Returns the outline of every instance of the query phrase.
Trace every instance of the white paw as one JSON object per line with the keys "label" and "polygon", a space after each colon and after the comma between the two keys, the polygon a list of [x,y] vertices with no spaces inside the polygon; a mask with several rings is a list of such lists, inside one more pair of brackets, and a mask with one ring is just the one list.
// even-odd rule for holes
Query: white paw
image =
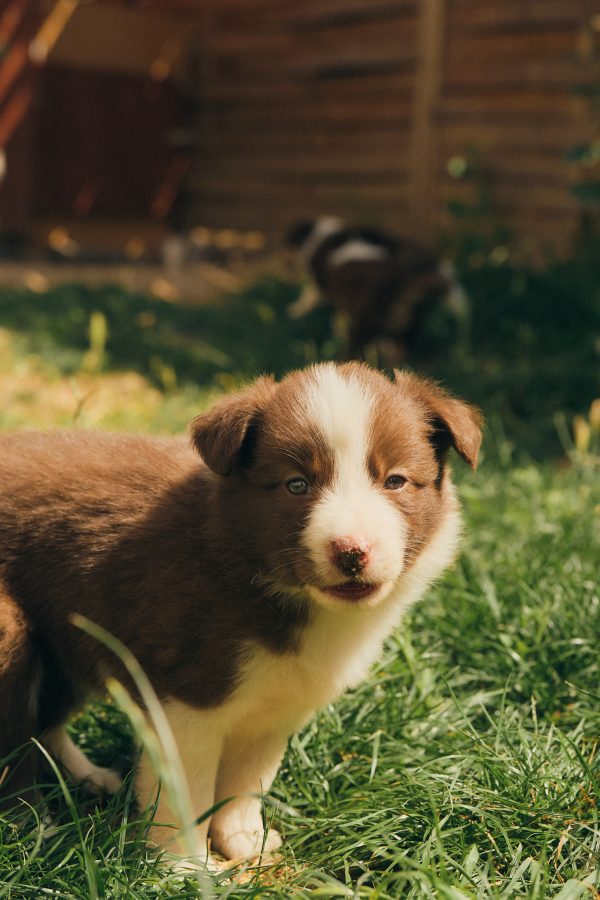
{"label": "white paw", "polygon": [[63,726],[61,726],[48,732],[44,738],[44,742],[62,765],[72,780],[88,787],[91,791],[112,794],[117,792],[122,787],[122,779],[116,771],[93,764],[76,744],[71,739]]}
{"label": "white paw", "polygon": [[167,866],[172,870],[183,876],[194,876],[200,874],[219,874],[226,866],[226,864],[215,859],[212,855],[202,858],[180,857],[174,854],[164,853],[161,858],[161,862]]}
{"label": "white paw", "polygon": [[107,794],[113,794],[119,791],[123,783],[121,776],[114,770],[97,766],[90,765],[88,771],[85,772],[81,782],[84,787],[88,787],[91,790]]}
{"label": "white paw", "polygon": [[282,837],[276,829],[270,828],[267,832],[266,839],[264,843],[264,850],[267,852],[272,852],[280,849],[283,843]]}
{"label": "white paw", "polygon": [[269,829],[266,836],[262,828],[251,831],[241,831],[226,833],[222,830],[211,833],[213,847],[228,860],[252,859],[263,854],[275,851],[281,847],[282,843],[281,835],[274,829]]}

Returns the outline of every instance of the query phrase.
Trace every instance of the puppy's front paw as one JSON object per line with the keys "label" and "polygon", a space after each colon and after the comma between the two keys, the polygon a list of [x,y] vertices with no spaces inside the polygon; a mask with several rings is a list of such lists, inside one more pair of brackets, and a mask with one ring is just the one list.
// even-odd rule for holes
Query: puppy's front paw
{"label": "puppy's front paw", "polygon": [[211,854],[204,858],[196,857],[198,858],[183,857],[173,854],[166,853],[161,857],[161,863],[182,876],[193,876],[199,873],[208,875],[212,875],[220,874],[226,868],[226,864],[216,859]]}
{"label": "puppy's front paw", "polygon": [[122,786],[123,781],[120,775],[114,770],[97,766],[90,764],[88,771],[84,773],[81,783],[87,789],[94,793],[113,794],[118,792]]}
{"label": "puppy's front paw", "polygon": [[230,860],[253,859],[265,853],[271,853],[282,847],[282,840],[280,834],[274,829],[269,829],[266,834],[262,828],[250,831],[241,830],[234,832],[225,832],[221,830],[212,833],[212,845],[221,855]]}

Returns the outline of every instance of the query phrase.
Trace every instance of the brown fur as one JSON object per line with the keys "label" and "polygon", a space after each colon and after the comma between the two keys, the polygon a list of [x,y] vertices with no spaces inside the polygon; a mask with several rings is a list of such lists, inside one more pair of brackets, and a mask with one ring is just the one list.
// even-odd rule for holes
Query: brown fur
{"label": "brown fur", "polygon": [[[101,689],[108,674],[127,681],[126,674],[112,652],[71,624],[70,615],[79,612],[116,635],[137,657],[161,698],[173,697],[197,708],[220,705],[232,692],[248,649],[257,643],[277,654],[295,652],[311,613],[306,601],[291,600],[286,591],[309,577],[309,564],[299,551],[299,537],[312,505],[331,479],[333,461],[320,435],[306,425],[297,401],[306,373],[294,373],[278,385],[266,377],[220,403],[192,423],[193,444],[206,461],[204,465],[187,440],[124,436],[83,432],[21,433],[0,438],[0,756],[63,722],[88,691]],[[410,473],[411,485],[393,497],[410,525],[408,562],[415,558],[439,522],[446,451],[451,444],[474,466],[480,439],[478,414],[429,383],[398,373],[396,385],[358,364],[349,364],[348,370],[376,385],[378,400],[374,422],[370,469],[377,484],[397,465]],[[308,497],[292,497],[280,484],[290,466],[310,473],[316,490]]]}

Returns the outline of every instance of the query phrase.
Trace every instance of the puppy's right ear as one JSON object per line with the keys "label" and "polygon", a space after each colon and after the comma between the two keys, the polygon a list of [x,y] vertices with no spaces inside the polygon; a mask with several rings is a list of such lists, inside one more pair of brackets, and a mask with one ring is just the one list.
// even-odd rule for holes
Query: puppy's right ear
{"label": "puppy's right ear", "polygon": [[250,434],[252,423],[271,396],[275,388],[275,382],[272,376],[266,376],[258,379],[243,390],[221,400],[207,412],[195,418],[191,425],[192,438],[194,446],[211,470],[220,475],[229,475],[237,462],[241,461],[244,449]]}

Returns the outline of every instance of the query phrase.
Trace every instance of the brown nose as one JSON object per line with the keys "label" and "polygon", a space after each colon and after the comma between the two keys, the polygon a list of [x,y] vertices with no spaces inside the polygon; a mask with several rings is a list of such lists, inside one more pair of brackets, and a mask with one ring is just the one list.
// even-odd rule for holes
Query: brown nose
{"label": "brown nose", "polygon": [[371,544],[364,540],[359,540],[352,537],[343,537],[330,540],[330,552],[331,558],[336,567],[346,576],[356,577],[363,571],[369,560],[371,554],[372,548]]}

